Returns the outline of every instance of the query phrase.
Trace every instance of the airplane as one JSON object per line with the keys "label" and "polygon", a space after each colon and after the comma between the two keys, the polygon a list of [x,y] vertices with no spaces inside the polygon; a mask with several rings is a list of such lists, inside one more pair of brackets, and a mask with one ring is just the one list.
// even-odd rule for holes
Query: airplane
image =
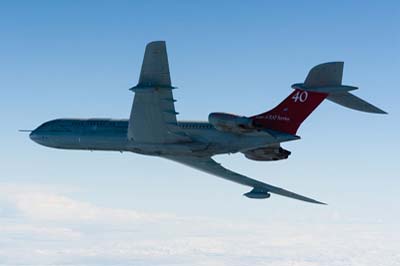
{"label": "airplane", "polygon": [[176,87],[171,86],[169,66],[165,41],[155,41],[147,44],[145,51],[138,84],[130,89],[135,94],[129,119],[56,119],[43,123],[28,135],[34,142],[47,147],[62,149],[130,152],[161,157],[240,184],[251,188],[244,196],[255,199],[265,199],[270,197],[271,193],[311,203],[327,204],[226,169],[211,157],[220,154],[242,153],[249,160],[264,161],[273,161],[287,159],[291,152],[281,147],[281,143],[301,139],[296,133],[302,122],[326,99],[348,108],[371,113],[386,114],[386,112],[350,93],[358,87],[342,85],[343,62],[330,62],[317,65],[310,70],[304,82],[291,85],[294,91],[276,107],[266,112],[248,117],[218,112],[209,113],[208,121],[178,121],[174,103],[173,91]]}

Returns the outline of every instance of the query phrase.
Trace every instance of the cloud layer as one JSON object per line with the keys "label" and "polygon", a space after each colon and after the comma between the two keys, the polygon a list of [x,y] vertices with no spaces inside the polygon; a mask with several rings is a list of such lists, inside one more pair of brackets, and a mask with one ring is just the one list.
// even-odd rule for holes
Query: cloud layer
{"label": "cloud layer", "polygon": [[259,224],[220,220],[198,217],[181,217],[175,214],[138,212],[133,210],[108,208],[77,200],[65,195],[62,190],[37,186],[21,186],[4,184],[0,190],[0,264],[5,265],[235,265],[344,265],[400,265],[400,236],[398,232],[379,224],[295,224],[272,221],[267,224]]}

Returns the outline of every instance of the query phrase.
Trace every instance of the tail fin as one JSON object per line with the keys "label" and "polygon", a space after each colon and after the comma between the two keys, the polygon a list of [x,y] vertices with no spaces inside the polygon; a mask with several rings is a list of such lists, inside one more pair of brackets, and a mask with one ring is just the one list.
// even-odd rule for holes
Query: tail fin
{"label": "tail fin", "polygon": [[310,92],[296,88],[286,99],[273,109],[267,112],[252,117],[254,125],[257,127],[267,128],[295,135],[300,125],[316,108],[328,95],[327,93],[314,92]]}
{"label": "tail fin", "polygon": [[295,134],[303,121],[315,110],[324,99],[330,100],[336,103],[349,108],[361,111],[375,113],[386,113],[378,108],[351,94],[348,91],[359,89],[356,87],[342,85],[343,66],[343,62],[331,62],[318,65],[311,69],[304,83],[300,83],[292,85],[294,92],[289,95],[286,99],[273,109],[267,112],[251,117],[255,126],[279,131],[291,134]]}

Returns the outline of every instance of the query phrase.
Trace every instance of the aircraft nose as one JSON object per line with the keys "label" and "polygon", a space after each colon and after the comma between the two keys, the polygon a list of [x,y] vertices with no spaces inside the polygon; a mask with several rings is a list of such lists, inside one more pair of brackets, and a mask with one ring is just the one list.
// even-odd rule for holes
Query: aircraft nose
{"label": "aircraft nose", "polygon": [[29,135],[29,136],[31,140],[36,141],[38,137],[36,130],[33,130]]}
{"label": "aircraft nose", "polygon": [[33,131],[29,134],[30,139],[36,143],[42,145],[46,146],[49,145],[48,142],[47,137],[43,135],[43,133],[39,131],[39,133],[37,129]]}
{"label": "aircraft nose", "polygon": [[42,144],[44,143],[46,139],[42,132],[37,129],[33,130],[29,135],[30,139],[35,142],[39,144],[40,144],[44,145]]}

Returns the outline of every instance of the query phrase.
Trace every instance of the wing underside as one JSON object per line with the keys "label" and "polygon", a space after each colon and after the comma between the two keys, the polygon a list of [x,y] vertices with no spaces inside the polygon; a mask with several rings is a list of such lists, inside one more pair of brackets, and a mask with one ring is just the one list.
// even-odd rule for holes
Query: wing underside
{"label": "wing underside", "polygon": [[267,192],[307,202],[321,204],[325,204],[325,203],[306,197],[284,189],[274,186],[268,184],[251,178],[237,173],[225,168],[220,164],[215,161],[211,158],[195,157],[164,157],[166,158],[186,165],[219,177],[247,186],[252,187],[254,191],[260,191]]}

